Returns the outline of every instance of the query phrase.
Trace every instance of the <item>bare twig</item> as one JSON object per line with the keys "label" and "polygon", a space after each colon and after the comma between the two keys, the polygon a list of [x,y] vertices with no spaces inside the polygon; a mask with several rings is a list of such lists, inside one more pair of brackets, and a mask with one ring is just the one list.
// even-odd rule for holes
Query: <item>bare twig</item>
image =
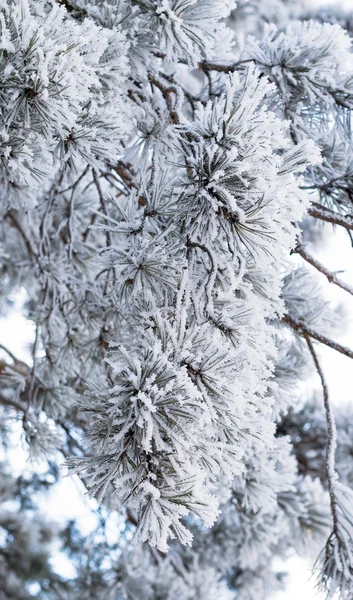
{"label": "bare twig", "polygon": [[194,108],[196,103],[200,103],[204,105],[204,107],[207,103],[207,102],[199,97],[192,94],[184,87],[174,79],[173,75],[168,74],[161,72],[160,71],[160,76],[167,80],[172,86],[175,86],[181,89],[184,95],[190,103],[193,109]]}
{"label": "bare twig", "polygon": [[6,347],[2,344],[0,342],[0,349],[1,349],[6,352],[8,356],[12,359],[14,363],[18,363],[19,362],[15,355]]}
{"label": "bare twig", "polygon": [[334,482],[337,478],[335,470],[336,429],[334,417],[331,405],[329,399],[328,387],[319,361],[312,342],[310,336],[304,333],[304,337],[306,341],[317,371],[321,381],[327,427],[327,442],[325,467],[328,485],[330,500],[331,512],[333,520],[333,531],[337,532],[338,519],[337,516],[337,510],[334,487]]}
{"label": "bare twig", "polygon": [[83,172],[81,174],[75,182],[66,188],[62,190],[59,190],[58,193],[62,194],[66,193],[66,192],[77,188],[77,187],[80,182],[88,172],[89,168],[89,165],[87,165]]}
{"label": "bare twig", "polygon": [[[205,60],[198,63],[198,68],[204,71],[213,71],[226,73],[230,73],[235,71],[243,65],[251,62],[255,62],[254,59],[246,59],[235,62],[229,64],[213,62]],[[158,51],[153,51],[153,55],[163,60],[166,58],[166,53]],[[187,60],[185,58],[179,57],[178,62],[181,64],[187,64]]]}
{"label": "bare twig", "polygon": [[343,227],[348,230],[353,230],[353,215],[349,215],[343,216],[338,214],[331,210],[324,207],[318,209],[318,204],[309,208],[308,213],[311,216],[320,220],[331,223],[334,225],[338,225]]}
{"label": "bare twig", "polygon": [[317,332],[306,326],[302,323],[297,321],[291,317],[288,314],[283,317],[283,321],[287,324],[300,335],[306,339],[307,336],[327,346],[348,357],[353,359],[353,351],[349,348],[339,344],[335,342],[323,335]]}
{"label": "bare twig", "polygon": [[73,188],[71,194],[69,206],[68,228],[70,237],[68,249],[69,260],[71,261],[72,259],[73,249],[74,237],[75,227],[74,229],[75,211],[74,199],[75,193],[75,188]]}
{"label": "bare twig", "polygon": [[320,272],[325,275],[329,282],[334,284],[344,290],[353,295],[353,288],[348,284],[344,282],[336,276],[337,275],[329,270],[316,259],[308,253],[307,249],[299,243],[298,243],[294,251],[299,254],[304,260],[310,264]]}
{"label": "bare twig", "polygon": [[[99,180],[97,173],[93,168],[92,170],[93,178],[98,194],[102,210],[105,216],[108,216],[108,213],[103,193]],[[107,241],[107,245],[111,247],[111,238],[110,231],[106,231]]]}
{"label": "bare twig", "polygon": [[231,73],[237,70],[244,65],[254,61],[251,59],[243,60],[228,64],[220,63],[214,63],[206,60],[199,63],[198,67],[205,72],[209,71],[213,71],[225,73]]}
{"label": "bare twig", "polygon": [[180,119],[177,111],[176,106],[180,92],[176,84],[171,85],[167,86],[162,83],[153,73],[149,73],[149,80],[152,85],[158,88],[161,92],[166,102],[167,106],[170,116],[171,120],[174,125],[178,125],[180,123]]}

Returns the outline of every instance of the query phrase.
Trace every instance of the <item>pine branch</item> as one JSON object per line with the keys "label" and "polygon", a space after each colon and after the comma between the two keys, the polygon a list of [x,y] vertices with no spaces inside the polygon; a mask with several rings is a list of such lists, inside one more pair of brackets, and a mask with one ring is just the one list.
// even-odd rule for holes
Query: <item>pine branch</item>
{"label": "pine branch", "polygon": [[318,208],[318,205],[310,207],[307,214],[317,219],[337,225],[341,226],[348,230],[353,230],[353,215],[342,216],[324,207]]}
{"label": "pine branch", "polygon": [[23,362],[16,359],[14,365],[11,365],[6,362],[2,360],[0,360],[0,374],[6,370],[4,369],[8,369],[21,375],[25,377],[27,377],[29,372],[29,367]]}
{"label": "pine branch", "polygon": [[291,317],[287,314],[281,319],[300,335],[306,339],[307,336],[327,346],[348,357],[353,359],[353,351],[349,348],[339,344],[335,342],[323,335],[317,332],[306,326],[302,323],[297,321]]}
{"label": "pine branch", "polygon": [[66,188],[62,190],[58,190],[58,192],[59,194],[63,194],[71,190],[75,190],[80,182],[88,172],[90,167],[87,165],[83,172],[80,175],[76,181],[72,184]]}
{"label": "pine branch", "polygon": [[[321,192],[326,192],[331,191],[335,189],[349,193],[351,189],[349,185],[344,185],[336,182],[342,182],[343,176],[339,176],[334,178],[333,178],[326,182],[322,184],[315,182],[311,185],[304,186],[300,186],[300,189],[307,190],[317,190]],[[317,205],[322,208],[326,208],[321,205]],[[315,203],[312,204],[315,205]]]}
{"label": "pine branch", "polygon": [[[187,581],[187,572],[184,566],[181,561],[182,560],[178,561],[182,564],[178,564],[176,560],[173,555],[168,555],[168,559],[169,563],[180,577],[186,581]],[[156,564],[160,564],[161,560],[166,560],[166,554],[154,548],[155,547],[148,546],[150,552]],[[138,521],[137,517],[129,506],[126,510],[127,521],[136,527],[138,526]]]}
{"label": "pine branch", "polygon": [[[212,298],[214,281],[217,271],[217,269],[214,258],[211,251],[203,244],[191,241],[188,238],[187,243],[187,248],[198,248],[202,251],[206,253],[209,259],[210,263],[210,269],[208,275],[207,281],[205,285],[206,295],[206,304],[205,309],[208,313],[212,313]],[[196,304],[199,305],[200,298]]]}
{"label": "pine branch", "polygon": [[329,270],[323,265],[319,261],[309,254],[305,247],[298,243],[294,251],[294,252],[299,254],[304,260],[310,264],[320,272],[325,275],[329,282],[334,284],[346,291],[353,296],[353,288],[348,284],[344,282],[336,276],[333,272]]}
{"label": "pine branch", "polygon": [[327,427],[327,442],[325,467],[330,499],[331,512],[333,521],[333,530],[337,535],[338,529],[337,507],[334,488],[334,483],[337,478],[335,470],[335,453],[337,441],[337,435],[335,422],[333,413],[329,398],[328,387],[319,361],[309,334],[303,334],[314,362],[317,372],[320,378],[322,387]]}
{"label": "pine branch", "polygon": [[32,350],[32,366],[30,374],[29,389],[27,396],[26,411],[25,409],[24,420],[25,421],[29,412],[32,396],[33,398],[33,392],[36,380],[37,355],[37,351],[39,342],[39,324],[37,323],[36,325],[35,338]]}

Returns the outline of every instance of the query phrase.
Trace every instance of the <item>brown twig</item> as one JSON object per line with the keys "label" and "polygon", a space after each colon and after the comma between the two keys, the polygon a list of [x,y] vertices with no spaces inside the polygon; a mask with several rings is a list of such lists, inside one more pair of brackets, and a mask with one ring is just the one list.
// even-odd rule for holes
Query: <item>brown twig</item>
{"label": "brown twig", "polygon": [[297,321],[291,317],[287,314],[281,319],[300,335],[306,339],[307,336],[327,346],[348,357],[353,359],[353,351],[349,348],[339,344],[335,342],[323,335],[317,332],[306,326],[302,323]]}
{"label": "brown twig", "polygon": [[299,254],[302,258],[320,272],[325,275],[329,282],[334,284],[346,291],[353,296],[353,288],[348,284],[344,282],[336,276],[336,274],[327,269],[325,266],[312,256],[309,254],[305,247],[298,243],[294,251],[294,252]]}
{"label": "brown twig", "polygon": [[149,73],[149,80],[152,85],[158,88],[161,92],[166,102],[172,123],[179,126],[180,120],[176,107],[177,102],[179,94],[180,93],[178,88],[175,84],[167,86],[162,83],[153,73]]}
{"label": "brown twig", "polygon": [[243,60],[228,64],[220,63],[215,63],[205,60],[199,63],[198,67],[205,72],[209,71],[213,71],[225,73],[231,73],[239,69],[243,65],[247,64],[251,62],[256,62],[252,59]]}
{"label": "brown twig", "polygon": [[206,106],[207,102],[199,97],[192,94],[184,87],[180,85],[181,84],[177,82],[172,75],[161,72],[160,71],[160,76],[164,78],[169,83],[173,86],[177,87],[181,89],[185,97],[190,103],[193,109],[194,108],[196,103],[200,103]]}

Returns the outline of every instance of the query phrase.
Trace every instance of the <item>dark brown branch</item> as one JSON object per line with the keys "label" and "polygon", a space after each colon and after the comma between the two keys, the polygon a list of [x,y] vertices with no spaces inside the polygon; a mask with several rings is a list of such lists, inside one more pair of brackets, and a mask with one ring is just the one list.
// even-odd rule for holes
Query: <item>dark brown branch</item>
{"label": "dark brown branch", "polygon": [[205,72],[209,71],[213,71],[225,73],[231,73],[239,69],[243,65],[247,64],[254,61],[251,59],[245,59],[247,60],[238,61],[234,63],[228,64],[214,63],[206,60],[199,63],[198,67]]}
{"label": "dark brown branch", "polygon": [[307,262],[310,264],[320,272],[325,275],[329,282],[334,284],[344,290],[353,295],[353,288],[346,283],[339,279],[335,274],[329,270],[316,259],[309,254],[304,246],[298,243],[294,251],[297,253]]}
{"label": "dark brown branch", "polygon": [[171,120],[174,125],[178,125],[180,122],[179,116],[175,108],[178,99],[179,91],[176,85],[165,86],[154,74],[150,73],[149,78],[150,83],[156,87],[160,90],[166,102],[167,106],[170,116]]}
{"label": "dark brown branch", "polygon": [[167,80],[172,86],[177,87],[181,89],[185,97],[190,103],[193,108],[195,104],[199,102],[205,106],[207,103],[206,101],[190,93],[187,89],[180,85],[180,83],[176,82],[173,76],[172,75],[161,72],[160,71],[160,76]]}
{"label": "dark brown branch", "polygon": [[283,317],[283,321],[287,324],[300,335],[305,338],[309,337],[327,346],[348,357],[353,359],[353,351],[349,348],[339,344],[306,326],[302,323],[297,321],[291,317],[288,314]]}

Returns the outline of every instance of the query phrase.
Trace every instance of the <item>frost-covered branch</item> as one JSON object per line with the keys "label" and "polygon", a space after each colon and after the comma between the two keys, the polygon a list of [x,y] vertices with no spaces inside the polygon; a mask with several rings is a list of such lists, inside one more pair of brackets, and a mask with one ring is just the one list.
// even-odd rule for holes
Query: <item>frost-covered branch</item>
{"label": "frost-covered branch", "polygon": [[340,353],[345,355],[350,358],[353,358],[353,352],[350,348],[343,346],[320,333],[319,333],[308,327],[305,324],[295,320],[290,315],[286,314],[283,318],[284,323],[288,324],[290,327],[300,335],[304,337],[307,336],[335,350]]}
{"label": "frost-covered branch", "polygon": [[309,334],[303,333],[304,336],[321,382],[327,427],[327,438],[326,459],[325,464],[327,481],[330,497],[331,510],[333,523],[333,531],[337,534],[338,524],[336,498],[335,495],[334,486],[337,476],[335,469],[335,454],[337,442],[337,436],[335,420],[329,397],[329,393],[328,388],[324,374]]}
{"label": "frost-covered branch", "polygon": [[317,206],[313,206],[308,209],[308,214],[313,217],[320,220],[336,225],[340,226],[348,230],[353,230],[353,216],[351,215],[344,216],[336,213],[324,207],[320,208]]}
{"label": "frost-covered branch", "polygon": [[[309,464],[320,450],[320,436],[292,442],[286,435],[294,426],[301,394],[298,383],[309,374],[305,345],[280,324],[280,318],[311,347],[314,339],[352,357],[353,351],[332,341],[326,330],[335,320],[310,271],[294,268],[289,259],[298,238],[313,245],[322,232],[304,214],[352,229],[351,208],[350,110],[353,86],[349,37],[336,25],[300,19],[292,20],[292,2],[256,0],[235,6],[233,0],[3,0],[0,18],[1,119],[0,204],[0,294],[5,309],[20,288],[26,297],[22,313],[36,326],[32,368],[21,364],[11,353],[1,366],[0,440],[10,426],[5,409],[17,406],[30,456],[53,457],[59,449],[93,495],[104,502],[100,512],[118,509],[119,535],[104,535],[85,552],[83,543],[73,542],[77,578],[67,586],[64,596],[115,599],[119,597],[214,600],[232,595],[262,600],[279,582],[269,566],[272,557],[292,546],[301,551],[323,543],[330,520],[328,495]],[[344,496],[335,482],[337,528],[333,542],[350,554],[350,545],[342,534]],[[304,241],[297,251],[329,280],[352,293],[348,286],[311,256]],[[16,571],[16,586],[8,597],[29,597]],[[306,192],[316,190],[322,204],[312,203]],[[51,585],[43,594],[59,596]],[[338,567],[328,552],[331,572]],[[128,543],[133,531],[136,545]]]}
{"label": "frost-covered branch", "polygon": [[349,294],[353,295],[353,288],[348,284],[343,281],[333,272],[328,269],[319,261],[313,257],[301,243],[297,243],[295,250],[302,258],[320,272],[325,275],[328,281],[333,284],[348,292]]}

